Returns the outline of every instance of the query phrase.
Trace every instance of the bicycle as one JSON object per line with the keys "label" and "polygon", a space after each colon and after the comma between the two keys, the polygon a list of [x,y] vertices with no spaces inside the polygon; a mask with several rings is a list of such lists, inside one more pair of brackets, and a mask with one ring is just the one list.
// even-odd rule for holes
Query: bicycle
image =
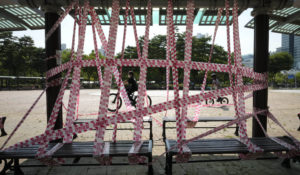
{"label": "bicycle", "polygon": [[[226,97],[220,97],[217,99],[217,103],[218,102],[221,104],[228,104],[229,103],[229,99]],[[214,103],[214,99],[208,99],[207,101],[206,99],[206,104],[209,105],[213,105]]]}
{"label": "bicycle", "polygon": [[[119,94],[119,98],[118,102],[117,99],[118,93],[110,93],[109,98],[108,107],[108,111],[113,112],[115,112],[117,108],[116,109],[117,105],[117,101],[118,103],[118,108],[119,110],[122,106],[122,102],[123,104],[121,96]],[[131,99],[132,99],[134,100],[130,100],[132,105],[135,107],[136,107],[137,99],[137,95],[134,93],[131,94]],[[147,107],[147,106],[151,106],[152,104],[152,100],[149,95],[147,95],[147,99],[145,98],[144,106]]]}

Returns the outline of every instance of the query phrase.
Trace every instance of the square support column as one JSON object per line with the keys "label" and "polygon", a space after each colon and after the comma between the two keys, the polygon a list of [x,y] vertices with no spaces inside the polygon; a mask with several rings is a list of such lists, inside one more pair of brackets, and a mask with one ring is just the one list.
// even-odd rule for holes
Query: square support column
{"label": "square support column", "polygon": [[[47,41],[45,41],[46,55],[48,57],[55,55],[57,50],[61,50],[61,32],[60,25],[53,34],[49,37]],[[59,93],[60,87],[61,86],[54,86],[56,87],[51,87],[47,88],[46,92],[47,106],[47,122],[49,119],[52,111],[57,97]],[[45,13],[45,35],[49,31],[58,19],[60,16],[55,12],[50,11]],[[58,115],[57,121],[56,121],[54,129],[58,129],[62,128],[63,125],[62,120],[62,109],[61,106]],[[47,69],[47,71],[57,66],[57,64],[56,59],[51,59],[46,61]],[[48,79],[47,82],[49,82],[56,79],[61,79],[61,73],[60,73]]]}
{"label": "square support column", "polygon": [[[257,14],[254,18],[254,71],[260,73],[264,73],[268,71],[269,51],[269,16],[266,14]],[[253,108],[266,109],[268,108],[268,89],[262,89],[264,90],[254,91],[253,96]],[[254,137],[263,137],[265,136],[262,129],[261,128],[257,121],[253,118],[252,135]],[[258,115],[258,117],[262,124],[265,129],[267,129],[267,116],[263,115]]]}

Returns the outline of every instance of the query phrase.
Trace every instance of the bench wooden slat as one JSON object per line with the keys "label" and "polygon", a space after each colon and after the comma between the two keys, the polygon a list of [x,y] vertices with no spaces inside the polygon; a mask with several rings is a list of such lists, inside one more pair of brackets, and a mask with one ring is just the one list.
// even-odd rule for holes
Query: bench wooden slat
{"label": "bench wooden slat", "polygon": [[[218,116],[216,117],[198,117],[198,121],[196,122],[227,122],[232,121],[236,119],[235,117],[222,116]],[[167,136],[166,135],[167,129],[175,129],[174,125],[168,126],[167,123],[175,123],[176,121],[176,117],[172,116],[168,116],[163,118],[163,130],[162,134],[163,140],[166,140]],[[195,126],[191,128],[188,129],[205,128],[216,128],[212,126]],[[235,127],[233,126],[226,127],[229,128],[235,128],[235,135],[238,136],[238,133],[239,127],[236,123]],[[187,121],[192,121],[191,117],[187,117]]]}
{"label": "bench wooden slat", "polygon": [[105,156],[109,156],[110,152],[110,142],[105,142],[103,154]]}
{"label": "bench wooden slat", "polygon": [[[225,138],[223,139],[201,139],[197,140],[187,143],[187,145],[191,151],[192,154],[236,154],[240,153],[245,154],[249,153],[247,146],[242,143],[238,140],[233,138]],[[250,140],[255,144],[263,149],[264,149],[264,153],[278,152],[285,151],[289,151],[288,149],[269,138],[263,137],[259,138],[251,138]],[[177,142],[174,140],[169,140],[165,140],[167,152],[166,157],[166,174],[172,174],[173,156],[178,154],[179,150],[175,146]],[[240,160],[240,158],[236,158],[220,159],[219,158],[214,160],[209,159],[208,161],[227,161]],[[277,137],[280,139],[290,144],[294,145],[291,139],[287,137]],[[277,158],[269,155],[266,157],[265,153],[263,157],[256,157],[258,158]],[[193,160],[187,162],[204,162],[208,160]],[[288,168],[289,162],[287,166]]]}
{"label": "bench wooden slat", "polygon": [[[92,164],[76,164],[80,158],[85,157],[93,157],[94,142],[74,142],[72,143],[62,144],[64,145],[51,156],[54,158],[75,158],[72,164],[62,164],[68,166],[77,166],[75,165],[82,166],[88,166]],[[13,165],[6,162],[5,160],[5,165],[3,170],[1,172],[5,174],[6,171],[10,169],[15,171],[15,174],[23,174],[19,164],[19,159],[35,159],[36,153],[40,145],[33,145],[33,146],[11,150],[4,151],[0,152],[0,160],[9,159],[13,159]],[[131,148],[133,141],[119,141],[115,143],[105,142],[103,154],[104,156],[104,165],[128,165],[131,163],[116,163],[110,162],[113,160],[109,157],[128,157],[128,153]],[[148,157],[148,174],[153,174],[152,159],[152,140],[147,140],[142,143],[139,150],[136,150],[136,155]],[[47,149],[48,150],[55,148],[55,145],[60,145],[56,143],[50,143]],[[26,167],[35,167],[38,165],[26,165]]]}
{"label": "bench wooden slat", "polygon": [[138,143],[133,143],[129,151],[129,154],[137,154],[141,148],[141,147],[143,143],[143,141],[142,141]]}
{"label": "bench wooden slat", "polygon": [[[77,124],[89,122],[93,120],[95,120],[95,118],[87,118],[85,119],[78,119],[74,121],[74,124]],[[152,118],[150,117],[143,117],[143,122],[152,122]],[[127,121],[121,123],[131,123],[134,121],[129,120]]]}
{"label": "bench wooden slat", "polygon": [[[192,146],[199,147],[216,147],[220,147],[221,144],[224,147],[228,147],[239,146],[243,145],[242,143],[236,140],[229,141],[225,141],[219,140],[218,141],[212,142],[200,142],[202,141],[192,142],[191,142],[187,144]],[[255,143],[259,145],[268,146],[276,146],[279,144],[271,140],[266,140],[266,142],[258,141],[253,141],[253,143]],[[176,144],[174,143],[176,142],[171,142],[172,145]]]}
{"label": "bench wooden slat", "polygon": [[187,146],[189,145],[182,145],[183,151],[185,153],[191,153],[191,151],[189,147]]}
{"label": "bench wooden slat", "polygon": [[[57,157],[69,158],[80,157],[93,157],[93,148],[94,142],[74,142],[72,143],[64,144],[58,151],[54,153],[52,157],[56,158]],[[3,158],[35,158],[36,153],[39,146],[35,145],[31,147],[21,148],[14,150],[9,150],[2,152],[0,152],[0,157]],[[133,141],[126,141],[128,142],[123,141],[123,142],[110,143],[109,152],[111,157],[118,156],[122,156],[127,157],[130,149],[133,143]],[[152,148],[152,142],[150,141],[144,141],[140,148],[138,153],[136,153],[143,156],[147,156],[150,152],[151,155],[151,150],[149,150],[150,145]],[[51,143],[47,149],[48,150],[52,149],[56,144]]]}
{"label": "bench wooden slat", "polygon": [[[231,117],[225,116],[226,117],[220,116],[222,117],[200,117],[198,118],[198,122],[208,122],[219,121],[217,122],[222,121],[231,121],[236,119],[235,117]],[[176,117],[172,116],[167,116],[169,117],[165,117],[164,116],[163,121],[168,122],[176,122]],[[188,122],[189,121],[192,121],[190,117],[187,117]]]}
{"label": "bench wooden slat", "polygon": [[[142,129],[147,130],[151,131],[149,133],[149,140],[153,140],[152,125],[152,117],[143,117],[143,123],[147,123],[150,125]],[[93,120],[95,120],[95,118],[91,119],[93,118],[89,118],[85,119],[78,119],[74,121],[75,126],[76,124],[80,124],[92,121]],[[119,128],[118,126],[117,130],[134,130],[134,127],[130,126],[123,128]],[[131,120],[126,121],[118,124],[133,123],[133,121]],[[106,130],[115,130],[111,127],[107,127]]]}
{"label": "bench wooden slat", "polygon": [[[246,145],[245,145],[236,139],[210,139],[208,140],[198,140],[191,142],[187,144],[193,154],[213,154],[232,153],[249,153],[248,149],[247,149]],[[250,139],[253,143],[262,148],[266,152],[287,151],[288,151],[288,149],[268,138],[253,138],[251,139]],[[172,154],[176,154],[178,153],[178,149],[169,150],[176,144],[176,140],[166,140],[167,144],[167,150],[171,152]],[[280,139],[284,140],[285,141],[289,141],[286,139],[281,137]]]}

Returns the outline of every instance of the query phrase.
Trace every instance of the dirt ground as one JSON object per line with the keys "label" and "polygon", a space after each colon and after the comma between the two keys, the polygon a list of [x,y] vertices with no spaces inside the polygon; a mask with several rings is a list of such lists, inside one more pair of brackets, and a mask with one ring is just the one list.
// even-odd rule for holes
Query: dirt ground
{"label": "dirt ground", "polygon": [[[250,161],[198,163],[188,164],[179,164],[174,166],[173,171],[174,174],[299,174],[300,170],[300,163],[292,164],[292,169],[285,169],[280,166],[280,160],[261,160],[257,161],[251,160]],[[297,114],[300,112],[300,90],[281,91],[269,90],[268,102],[270,110],[290,133],[298,139],[300,139],[300,132],[297,130],[300,124]],[[7,116],[5,127],[6,132],[10,134],[18,122],[26,112],[41,92],[40,90],[33,90],[31,91],[0,91],[0,116]],[[24,168],[25,174],[146,174],[146,168],[142,166],[127,166],[125,167],[72,167],[72,171],[66,171],[66,167],[44,168]],[[44,94],[40,101],[33,110],[8,145],[11,145],[23,140],[43,133],[46,127],[46,97]],[[154,145],[153,150],[153,156],[159,159],[154,164],[155,174],[164,174],[164,168],[165,156],[160,156],[165,150],[164,144],[162,140],[162,129],[159,124],[162,120],[162,117],[165,116],[165,112],[161,112],[151,116],[158,120],[158,122],[153,122]],[[81,90],[80,95],[80,100],[79,113],[84,115],[79,118],[96,118],[96,115],[88,115],[92,113],[97,113],[100,99],[100,94],[99,90]],[[202,107],[200,116],[209,116],[213,117],[222,116],[234,116],[234,107],[231,105],[226,106]],[[148,95],[152,97],[153,104],[157,104],[166,101],[166,91],[157,90],[149,90]],[[287,135],[277,125],[268,119],[268,133],[272,136],[278,136]],[[225,129],[206,138],[229,138],[234,137],[234,129]],[[79,135],[78,141],[93,141],[95,136],[95,131],[90,131]],[[133,136],[133,131],[123,131],[118,133],[117,140],[132,140]],[[194,137],[208,130],[206,129],[188,129],[187,134],[188,139]],[[252,112],[252,97],[246,100],[246,112]],[[252,135],[252,118],[247,121],[247,131],[250,136]],[[174,129],[167,132],[167,138],[176,139],[176,131]],[[192,117],[195,109],[195,105],[190,105],[187,116]],[[213,123],[199,123],[196,125],[207,126],[217,126],[223,123]],[[105,140],[111,140],[112,135],[112,131],[106,131]],[[66,91],[64,98],[64,103],[67,107],[69,91]],[[143,131],[143,139],[148,139],[149,135],[149,131]],[[167,116],[175,116],[174,110],[169,110]],[[0,137],[0,145],[4,142],[7,137]],[[190,91],[191,95],[199,93],[199,91]],[[232,98],[228,96],[230,105],[232,103]],[[172,91],[169,98],[173,99]],[[128,127],[125,124],[118,127]],[[25,161],[24,163],[29,163],[32,161]],[[64,116],[66,116],[66,111],[64,110]],[[124,105],[121,110],[125,110]],[[88,162],[93,160],[84,160]]]}

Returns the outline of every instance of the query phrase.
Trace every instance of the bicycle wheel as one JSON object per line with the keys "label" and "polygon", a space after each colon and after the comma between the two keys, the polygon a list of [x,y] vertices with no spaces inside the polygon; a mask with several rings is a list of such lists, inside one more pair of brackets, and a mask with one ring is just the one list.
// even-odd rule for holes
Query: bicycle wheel
{"label": "bicycle wheel", "polygon": [[212,99],[207,99],[206,102],[207,105],[213,105],[214,104],[214,100]]}
{"label": "bicycle wheel", "polygon": [[149,95],[146,96],[148,97],[147,100],[145,102],[145,106],[151,106],[152,104],[152,100]]}
{"label": "bicycle wheel", "polygon": [[[149,95],[146,96],[148,97],[143,99],[145,99],[144,103],[144,107],[147,107],[152,105],[152,100]],[[137,101],[137,96],[136,96],[133,98],[136,103],[135,103],[134,107],[136,107],[137,103],[136,105]]]}
{"label": "bicycle wheel", "polygon": [[222,97],[221,101],[219,102],[222,104],[228,104],[229,103],[229,99],[226,97]]}
{"label": "bicycle wheel", "polygon": [[116,100],[117,99],[117,95],[116,93],[112,93],[109,95],[108,110],[108,111],[113,112],[115,112],[117,108],[117,102],[118,102],[118,110],[119,109],[121,108],[122,104],[122,100],[120,96],[119,95],[118,101]]}

